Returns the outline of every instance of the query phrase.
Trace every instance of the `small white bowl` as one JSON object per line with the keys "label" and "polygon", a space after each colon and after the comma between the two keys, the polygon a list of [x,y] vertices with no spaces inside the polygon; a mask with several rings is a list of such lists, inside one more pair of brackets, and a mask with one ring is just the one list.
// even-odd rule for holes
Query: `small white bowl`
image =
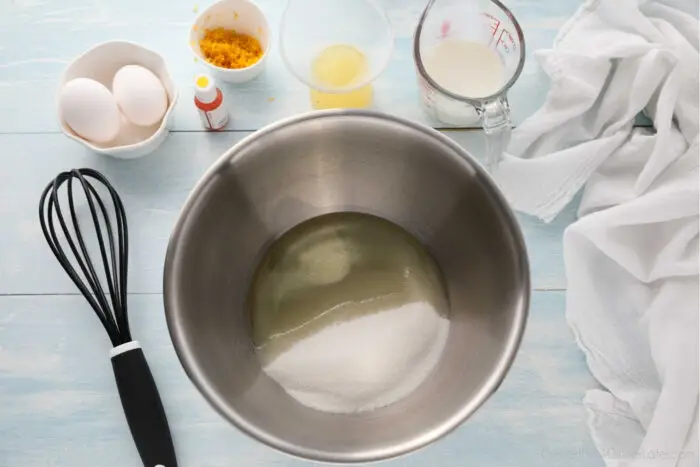
{"label": "small white bowl", "polygon": [[168,107],[164,116],[160,123],[146,127],[137,126],[124,120],[119,135],[115,140],[105,144],[96,143],[85,139],[76,134],[62,118],[57,97],[57,107],[61,129],[69,137],[83,144],[94,152],[124,159],[137,158],[156,150],[168,135],[174,108],[179,94],[167,69],[164,59],[158,54],[137,44],[123,41],[113,41],[100,44],[88,50],[71,63],[65,71],[60,81],[59,90],[70,80],[81,77],[94,79],[111,90],[112,80],[117,71],[125,65],[133,64],[142,66],[153,72],[163,83],[169,100]]}
{"label": "small white bowl", "polygon": [[[264,15],[258,6],[248,0],[220,0],[203,11],[196,19],[194,25],[190,28],[189,37],[189,45],[196,58],[211,70],[213,75],[220,80],[233,83],[241,83],[252,80],[263,71],[271,43],[269,25]],[[263,55],[256,63],[248,67],[239,69],[230,69],[216,66],[206,61],[199,44],[207,29],[211,29],[221,27],[255,37],[260,43],[263,50]]]}

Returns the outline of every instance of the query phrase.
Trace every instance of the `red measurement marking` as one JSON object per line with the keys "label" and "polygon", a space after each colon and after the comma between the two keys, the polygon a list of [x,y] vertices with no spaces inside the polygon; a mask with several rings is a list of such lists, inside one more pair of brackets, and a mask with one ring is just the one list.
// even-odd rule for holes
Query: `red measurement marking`
{"label": "red measurement marking", "polygon": [[509,34],[509,36],[510,42],[512,46],[512,50],[515,50],[517,47],[514,39],[512,35]]}
{"label": "red measurement marking", "polygon": [[[504,41],[503,40],[503,35],[507,32],[504,30],[502,30],[497,41],[497,48],[500,44],[503,48],[506,53],[510,51],[508,44]],[[512,42],[512,36],[510,39],[511,39]]]}
{"label": "red measurement marking", "polygon": [[451,23],[448,21],[444,21],[441,27],[441,38],[444,38],[448,36],[451,28]]}
{"label": "red measurement marking", "polygon": [[490,29],[492,33],[492,37],[493,35],[494,37],[499,28],[501,23],[502,22],[495,17],[487,13],[483,13],[483,15],[490,19],[491,22]]}
{"label": "red measurement marking", "polygon": [[[502,22],[497,18],[487,13],[481,13],[490,20],[490,29],[493,39],[495,42],[495,49],[502,48],[503,52],[508,53],[517,49],[517,45],[512,35],[509,31],[502,27]],[[496,38],[496,33],[499,33],[497,39]]]}

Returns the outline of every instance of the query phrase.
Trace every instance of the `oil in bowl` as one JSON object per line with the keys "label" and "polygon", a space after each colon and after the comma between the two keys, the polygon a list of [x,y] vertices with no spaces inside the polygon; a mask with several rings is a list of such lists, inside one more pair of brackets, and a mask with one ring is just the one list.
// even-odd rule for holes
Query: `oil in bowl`
{"label": "oil in bowl", "polygon": [[326,214],[303,222],[282,235],[266,252],[255,271],[248,296],[254,346],[264,371],[291,396],[303,405],[326,412],[341,413],[363,412],[387,406],[409,395],[430,375],[440,358],[449,334],[448,302],[444,281],[436,262],[419,242],[401,227],[376,216],[350,212]]}

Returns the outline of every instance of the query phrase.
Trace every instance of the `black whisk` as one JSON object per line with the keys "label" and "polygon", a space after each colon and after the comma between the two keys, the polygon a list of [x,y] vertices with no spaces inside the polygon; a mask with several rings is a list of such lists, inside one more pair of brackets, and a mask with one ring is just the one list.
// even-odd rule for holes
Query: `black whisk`
{"label": "black whisk", "polygon": [[[40,199],[39,212],[42,231],[55,257],[86,299],[105,328],[114,347],[110,354],[116,382],[127,421],[142,461],[146,467],[176,467],[177,463],[169,427],[156,385],[139,343],[131,338],[127,310],[128,233],[124,207],[118,193],[102,174],[95,170],[84,168],[60,173],[44,190]],[[96,269],[87,247],[84,226],[80,223],[76,210],[76,196],[87,200],[91,221],[87,230],[92,230],[97,241],[102,268]],[[111,204],[103,201],[96,185],[106,188]],[[65,195],[61,199],[60,188],[65,185]],[[66,199],[68,212],[61,208]],[[116,237],[112,226],[116,225]],[[107,294],[102,282],[106,283]]]}

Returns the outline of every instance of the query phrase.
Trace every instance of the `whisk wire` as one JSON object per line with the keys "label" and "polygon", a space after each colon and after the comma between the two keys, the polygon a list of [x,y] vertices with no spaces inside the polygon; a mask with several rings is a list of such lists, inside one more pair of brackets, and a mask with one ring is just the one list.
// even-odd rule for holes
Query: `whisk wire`
{"label": "whisk wire", "polygon": [[[62,220],[62,213],[58,204],[56,191],[62,182],[60,174],[55,181],[47,186],[42,195],[40,202],[40,222],[43,233],[51,250],[63,268],[93,309],[107,331],[112,342],[114,344],[116,337],[114,330],[110,328],[110,324],[99,305],[74,268],[60,246],[55,228],[53,223],[54,215],[58,218]],[[65,236],[75,255],[75,249],[69,236]],[[76,260],[80,264],[81,260],[76,254]],[[46,203],[46,213],[44,213],[44,206]]]}
{"label": "whisk wire", "polygon": [[119,284],[120,298],[122,306],[120,308],[121,312],[118,316],[122,324],[121,328],[125,330],[130,339],[130,329],[128,319],[127,304],[128,258],[128,235],[127,222],[124,205],[114,189],[110,192],[113,202],[117,208],[117,227],[119,246],[119,251],[123,252],[120,258],[118,279],[119,277]]}
{"label": "whisk wire", "polygon": [[[127,341],[131,339],[128,323],[126,292],[126,287],[128,264],[128,245],[125,210],[121,201],[114,190],[110,189],[110,196],[115,207],[119,256],[116,253],[112,225],[107,208],[94,187],[87,179],[81,179],[81,183],[85,184],[99,206],[106,229],[111,261],[108,260],[99,223],[99,217],[95,212],[90,196],[88,196],[88,202],[95,221],[95,225],[101,252],[112,303],[112,307],[117,325],[123,336],[127,338]],[[98,174],[100,182],[107,184],[106,180]],[[111,263],[111,275],[108,267]]]}
{"label": "whisk wire", "polygon": [[[88,204],[91,213],[103,265],[105,277],[108,287],[112,304],[112,310],[116,312],[122,307],[115,293],[114,279],[116,280],[114,273],[116,266],[113,237],[111,230],[111,224],[105,207],[95,189],[85,178],[80,178],[80,182],[83,186]],[[108,243],[111,255],[112,267],[112,271],[110,272],[110,263],[107,254],[102,233],[102,227],[100,224],[100,217],[96,211],[91,194],[95,196],[101,209],[103,218],[108,236]],[[107,307],[107,300],[96,272],[91,268],[94,283],[99,291],[99,295],[105,307]],[[88,255],[82,236],[82,232],[78,232],[78,237],[82,250]],[[71,212],[74,224],[78,222],[74,208]],[[89,257],[87,263],[91,264]],[[71,203],[74,199],[71,195]]]}
{"label": "whisk wire", "polygon": [[[99,245],[101,246],[100,251],[104,268],[105,276],[110,295],[113,310],[121,309],[121,305],[119,297],[115,291],[119,287],[117,273],[117,261],[115,253],[114,242],[111,223],[105,206],[91,183],[86,180],[81,180],[87,193],[92,194],[92,196],[87,196],[88,202],[94,221],[95,229]],[[102,227],[100,224],[100,218],[95,211],[91,197],[94,196],[100,210],[106,229],[110,255],[108,256],[103,244]]]}
{"label": "whisk wire", "polygon": [[[73,183],[73,178],[68,178],[68,196],[70,216],[73,225],[73,229],[82,253],[84,261],[79,262],[81,265],[85,265],[83,272],[91,286],[95,297],[100,304],[104,313],[107,313],[109,306],[98,276],[93,265],[92,260],[85,244],[75,208],[74,199]],[[91,212],[100,251],[104,251],[104,244],[101,237],[100,228],[91,198],[86,189],[85,194]],[[68,232],[64,227],[64,233],[68,238]],[[77,259],[81,257],[75,252]],[[109,280],[109,274],[107,274],[107,280]],[[85,190],[84,183],[82,188]]]}
{"label": "whisk wire", "polygon": [[[126,218],[124,207],[116,191],[100,173],[90,169],[76,169],[59,174],[45,189],[40,200],[40,224],[45,237],[56,258],[93,309],[107,332],[114,346],[130,341],[131,337],[128,322],[126,291],[128,260],[128,244]],[[92,221],[104,270],[105,280],[110,296],[108,300],[87,247],[76,209],[74,178],[77,178],[86,198]],[[101,183],[107,188],[114,207],[117,228],[116,245],[108,208],[101,198],[97,190],[87,178],[91,178]],[[54,218],[58,220],[64,239],[73,255],[74,262],[82,273],[84,281],[62,247],[57,230],[54,224]],[[62,211],[58,191],[65,182],[67,190],[68,216]],[[71,226],[67,223],[66,218],[70,218]],[[106,244],[103,230],[106,231]]]}
{"label": "whisk wire", "polygon": [[[114,287],[110,289],[112,296],[114,316],[123,341],[127,342],[131,340],[127,309],[128,233],[126,214],[124,206],[116,191],[102,174],[90,169],[84,169],[88,175],[102,183],[108,190],[114,209],[117,228],[117,240],[118,244],[116,250],[110,217],[104,203],[94,187],[87,179],[80,179],[87,183],[92,194],[100,207],[107,229],[111,257],[112,275],[106,274],[113,282],[109,283]],[[106,269],[107,261],[105,257],[104,248],[101,248]]]}

